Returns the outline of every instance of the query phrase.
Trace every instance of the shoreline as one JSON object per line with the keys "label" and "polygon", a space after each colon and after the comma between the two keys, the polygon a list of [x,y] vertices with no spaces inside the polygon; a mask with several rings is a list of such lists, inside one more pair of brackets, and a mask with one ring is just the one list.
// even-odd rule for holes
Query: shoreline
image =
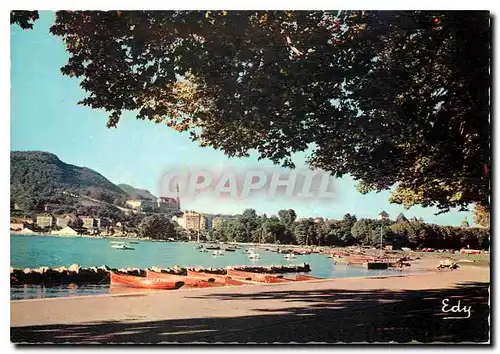
{"label": "shoreline", "polygon": [[[326,278],[309,280],[299,282],[305,284],[334,282],[339,281],[350,281],[350,282],[374,279],[409,278],[416,276],[422,276],[436,274],[443,274],[451,271],[447,270],[441,271],[436,271],[434,259],[422,259],[417,261],[412,265],[414,269],[409,269],[405,272],[398,270],[393,270],[394,274],[372,275],[354,276],[348,277]],[[57,300],[68,300],[81,298],[98,297],[112,297],[146,295],[157,293],[166,293],[162,290],[138,290],[133,288],[119,287],[124,291],[121,293],[105,293],[93,295],[76,295],[39,298],[25,299],[11,299],[10,302],[22,302],[43,301],[48,300],[52,301]],[[225,286],[220,288],[228,288],[237,289],[243,287],[280,286],[283,283],[264,283],[261,284]],[[454,272],[475,270],[484,271],[484,268],[465,266],[453,271]],[[180,288],[174,292],[198,291],[202,289],[197,288]],[[286,284],[298,284],[292,282]]]}
{"label": "shoreline", "polygon": [[[468,284],[482,284],[490,286],[489,268],[464,267],[454,271],[430,271],[407,275],[379,276],[317,280],[287,283],[249,285],[169,291],[137,292],[56,298],[17,300],[11,300],[11,328],[48,325],[73,326],[85,323],[117,323],[126,326],[135,322],[174,321],[183,321],[234,318],[245,318],[266,319],[260,316],[276,313],[276,316],[290,311],[297,312],[315,305],[313,303],[324,301],[321,295],[330,296],[333,302],[325,302],[335,310],[340,304],[357,306],[359,300],[374,302],[378,307],[382,306],[396,294],[398,301],[412,299],[403,294],[428,292],[436,293],[438,297],[434,312],[438,310],[443,292],[451,290],[468,293]],[[84,336],[78,339],[83,341],[98,340]],[[255,328],[261,328],[261,319],[254,323]],[[318,308],[314,311],[322,312],[325,308]],[[422,311],[430,310],[425,307]],[[397,276],[398,280],[391,279]]]}
{"label": "shoreline", "polygon": [[[130,292],[126,291],[127,287],[122,287],[125,291],[122,293],[111,294],[113,293],[90,295],[82,295],[66,296],[52,297],[28,299],[12,299],[9,301],[18,302],[34,301],[55,300],[63,299],[68,300],[73,299],[93,297],[112,297],[129,296],[150,294],[157,293],[164,293],[166,290],[157,290],[137,291],[131,290],[134,288],[130,288]],[[301,283],[306,283],[327,282],[337,280],[352,280],[350,281],[368,279],[381,279],[413,276],[422,275],[428,273],[432,273],[432,270],[423,270],[415,272],[399,274],[377,275],[373,275],[353,277],[326,278],[301,281]],[[274,286],[283,285],[280,283],[264,283],[260,284],[229,285],[220,288],[233,288],[261,286]],[[176,292],[195,291],[201,290],[198,288],[186,288],[183,287],[174,291]]]}

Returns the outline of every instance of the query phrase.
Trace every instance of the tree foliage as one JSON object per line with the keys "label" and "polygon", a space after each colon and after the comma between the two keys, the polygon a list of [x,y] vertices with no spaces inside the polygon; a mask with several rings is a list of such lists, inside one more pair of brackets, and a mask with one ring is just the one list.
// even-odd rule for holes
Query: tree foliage
{"label": "tree foliage", "polygon": [[155,239],[162,239],[175,238],[177,234],[176,233],[174,224],[169,221],[165,216],[158,215],[145,216],[140,223],[139,228],[139,233],[141,237],[149,237]]}
{"label": "tree foliage", "polygon": [[491,211],[490,207],[486,207],[480,204],[476,204],[474,208],[474,221],[475,223],[484,227],[490,228],[490,215]]}
{"label": "tree foliage", "polygon": [[179,131],[189,131],[193,140],[223,151],[230,156],[247,156],[251,150],[277,163],[292,167],[291,154],[313,148],[308,160],[310,166],[331,172],[338,177],[349,174],[359,181],[361,191],[383,190],[396,186],[390,201],[406,205],[438,206],[443,211],[479,202],[488,207],[490,194],[489,175],[490,158],[489,105],[491,38],[489,12],[483,11],[230,11],[58,11],[51,32],[62,38],[69,54],[68,63],[61,68],[63,74],[80,78],[82,88],[88,93],[79,103],[110,112],[108,127],[116,127],[123,111],[137,111],[137,118],[166,124]]}
{"label": "tree foliage", "polygon": [[33,23],[39,18],[38,11],[29,11],[17,10],[13,10],[10,14],[10,24],[15,24],[19,25],[22,29],[32,29],[33,27]]}

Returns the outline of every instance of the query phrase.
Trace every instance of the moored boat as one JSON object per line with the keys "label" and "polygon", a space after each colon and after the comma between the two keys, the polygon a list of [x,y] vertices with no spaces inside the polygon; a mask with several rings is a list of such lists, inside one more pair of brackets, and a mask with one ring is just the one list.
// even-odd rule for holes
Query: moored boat
{"label": "moored boat", "polygon": [[116,272],[110,272],[111,281],[111,285],[120,285],[132,287],[137,288],[142,288],[162,290],[173,290],[178,289],[184,285],[184,281],[166,281],[159,279],[149,279],[145,277],[134,276],[115,273]]}
{"label": "moored boat", "polygon": [[111,247],[115,249],[122,250],[136,250],[132,247],[128,246],[124,244],[113,244]]}
{"label": "moored boat", "polygon": [[218,246],[208,246],[206,247],[205,248],[205,249],[210,250],[220,250],[220,247]]}

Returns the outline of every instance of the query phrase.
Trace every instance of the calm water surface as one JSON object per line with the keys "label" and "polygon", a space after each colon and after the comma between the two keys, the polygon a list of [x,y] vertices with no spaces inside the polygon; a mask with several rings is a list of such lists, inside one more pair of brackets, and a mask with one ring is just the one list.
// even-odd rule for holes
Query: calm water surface
{"label": "calm water surface", "polygon": [[[111,248],[111,239],[100,239],[77,237],[64,237],[11,235],[11,266],[17,268],[46,266],[51,267],[67,266],[76,263],[83,267],[106,265],[112,268],[132,267],[145,268],[156,266],[164,268],[179,265],[183,267],[195,266],[214,267],[225,267],[229,265],[278,265],[308,263],[311,267],[310,275],[328,278],[361,277],[365,276],[395,274],[393,270],[369,270],[362,268],[334,264],[332,260],[323,255],[316,254],[300,256],[292,260],[287,260],[280,254],[259,249],[260,259],[256,260],[249,259],[243,249],[239,249],[235,252],[225,252],[224,256],[214,257],[211,252],[201,253],[194,249],[194,244],[187,243],[142,241],[131,245],[136,250],[118,250]],[[73,285],[46,288],[42,286],[23,286],[11,288],[11,299],[20,299],[81,295],[91,295],[117,292],[121,289],[112,289],[107,285],[90,285],[77,287]]]}

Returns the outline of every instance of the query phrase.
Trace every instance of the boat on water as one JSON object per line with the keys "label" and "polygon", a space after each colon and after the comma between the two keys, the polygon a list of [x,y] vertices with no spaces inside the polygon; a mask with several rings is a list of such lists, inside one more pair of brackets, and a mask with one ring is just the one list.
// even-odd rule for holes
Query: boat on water
{"label": "boat on water", "polygon": [[288,253],[290,254],[287,254],[283,257],[286,259],[296,259],[296,255],[292,253]]}
{"label": "boat on water", "polygon": [[249,253],[248,256],[249,259],[259,259],[260,257],[260,255],[256,253]]}
{"label": "boat on water", "polygon": [[226,250],[224,251],[229,252],[235,252],[236,250],[236,248],[228,247],[224,249]]}
{"label": "boat on water", "polygon": [[184,286],[188,287],[201,288],[220,286],[222,285],[217,283],[213,281],[206,280],[179,275],[173,274],[155,272],[148,269],[146,272],[146,279],[160,279],[166,281],[174,281],[172,282],[180,281],[184,282]]}
{"label": "boat on water", "polygon": [[203,248],[198,250],[200,251],[198,252],[207,253],[208,253],[208,250]]}
{"label": "boat on water", "polygon": [[135,248],[128,246],[124,244],[115,244],[111,246],[112,248],[120,250],[135,250]]}
{"label": "boat on water", "polygon": [[153,279],[149,279],[145,277],[135,276],[120,274],[114,272],[110,272],[111,281],[111,285],[119,285],[131,287],[136,288],[142,288],[162,290],[173,290],[178,289],[184,285],[184,281],[171,281],[159,279],[157,278]]}
{"label": "boat on water", "polygon": [[220,250],[220,247],[218,246],[208,246],[206,247],[205,248],[205,249],[210,250]]}
{"label": "boat on water", "polygon": [[203,245],[198,245],[194,246],[194,249],[197,250],[203,249]]}
{"label": "boat on water", "polygon": [[222,256],[224,255],[223,251],[219,250],[217,250],[213,252],[212,255],[215,256]]}

